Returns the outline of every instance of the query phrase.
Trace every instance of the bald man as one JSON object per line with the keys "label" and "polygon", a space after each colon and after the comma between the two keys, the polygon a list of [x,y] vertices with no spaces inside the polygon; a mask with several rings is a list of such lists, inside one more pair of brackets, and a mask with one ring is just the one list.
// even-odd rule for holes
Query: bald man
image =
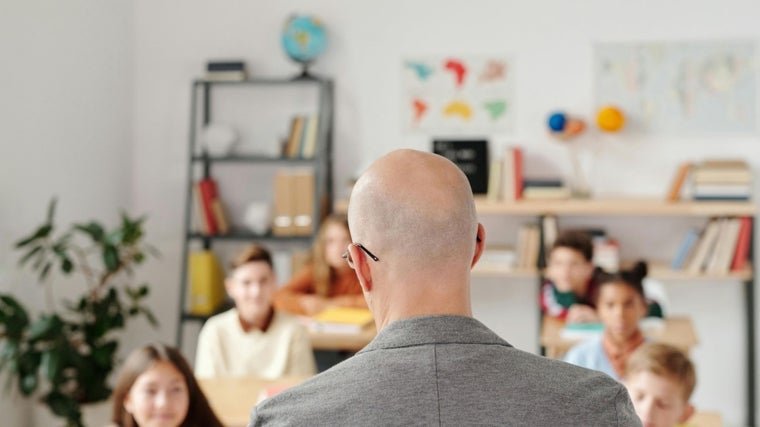
{"label": "bald man", "polygon": [[466,177],[453,163],[438,155],[411,150],[397,150],[379,159],[359,178],[351,194],[348,216],[353,241],[344,257],[356,273],[379,332],[375,339],[356,355],[304,383],[262,403],[252,411],[250,426],[267,425],[327,425],[334,426],[397,425],[419,425],[636,426],[640,424],[624,387],[606,375],[517,350],[471,316],[470,271],[483,252],[486,231],[477,220],[472,194]]}

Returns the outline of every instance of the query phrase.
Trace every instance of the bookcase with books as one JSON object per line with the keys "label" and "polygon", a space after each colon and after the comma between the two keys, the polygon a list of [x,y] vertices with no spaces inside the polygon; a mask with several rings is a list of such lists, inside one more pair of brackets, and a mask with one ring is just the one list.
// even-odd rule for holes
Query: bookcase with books
{"label": "bookcase with books", "polygon": [[[223,270],[220,259],[226,260],[232,252],[229,247],[259,242],[269,247],[303,252],[314,239],[320,222],[331,210],[332,183],[333,84],[331,80],[318,78],[293,80],[255,78],[242,80],[197,80],[193,81],[189,138],[189,158],[186,187],[187,193],[184,214],[180,277],[179,314],[176,339],[177,345],[181,349],[187,322],[203,323],[210,316],[224,309]],[[236,137],[238,145],[231,149],[221,150],[210,147],[207,140],[211,129],[221,123],[242,129]],[[266,191],[252,198],[248,189],[266,187]],[[257,214],[245,206],[258,204],[263,206]],[[271,129],[272,136],[264,136],[258,131],[265,128]],[[232,132],[221,132],[226,138]]]}

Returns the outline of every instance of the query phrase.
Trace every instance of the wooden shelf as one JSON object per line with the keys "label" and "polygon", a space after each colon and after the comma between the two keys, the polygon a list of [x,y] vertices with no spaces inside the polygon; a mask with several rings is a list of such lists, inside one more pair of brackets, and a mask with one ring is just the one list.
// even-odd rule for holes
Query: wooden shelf
{"label": "wooden shelf", "polygon": [[[721,281],[745,281],[752,280],[753,276],[753,271],[749,268],[739,271],[733,271],[726,273],[711,273],[707,272],[693,273],[683,270],[674,270],[670,268],[668,263],[663,261],[649,261],[649,277],[664,281],[691,281],[695,280],[704,281],[714,280]],[[518,269],[507,266],[480,266],[476,265],[472,272],[472,277],[492,277],[515,278],[536,278],[540,273],[538,269]]]}
{"label": "wooden shelf", "polygon": [[[695,201],[687,200],[675,202],[670,202],[656,198],[615,198],[593,199],[541,200],[521,200],[512,202],[496,201],[490,201],[482,197],[475,197],[477,212],[482,215],[540,215],[545,214],[570,215],[627,216],[697,216],[701,217],[714,216],[753,216],[757,211],[757,207],[753,202],[711,201]],[[334,202],[334,211],[341,213],[347,213],[348,200],[339,200]]]}
{"label": "wooden shelf", "polygon": [[687,201],[669,202],[661,199],[651,198],[583,199],[551,200],[523,200],[512,202],[496,202],[477,197],[476,202],[476,207],[479,214],[532,215],[550,214],[565,215],[634,216],[749,216],[756,214],[757,208],[753,202],[725,202]]}

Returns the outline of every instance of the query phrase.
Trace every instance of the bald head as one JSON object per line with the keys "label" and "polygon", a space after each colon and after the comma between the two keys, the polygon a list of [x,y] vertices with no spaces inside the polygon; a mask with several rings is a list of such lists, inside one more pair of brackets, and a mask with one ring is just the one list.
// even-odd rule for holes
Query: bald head
{"label": "bald head", "polygon": [[349,205],[349,223],[354,240],[369,245],[378,257],[393,257],[394,265],[400,268],[404,267],[440,269],[452,264],[469,269],[473,254],[477,229],[477,219],[471,189],[466,177],[455,164],[441,156],[426,152],[405,149],[394,151],[375,161],[359,179],[352,192]]}

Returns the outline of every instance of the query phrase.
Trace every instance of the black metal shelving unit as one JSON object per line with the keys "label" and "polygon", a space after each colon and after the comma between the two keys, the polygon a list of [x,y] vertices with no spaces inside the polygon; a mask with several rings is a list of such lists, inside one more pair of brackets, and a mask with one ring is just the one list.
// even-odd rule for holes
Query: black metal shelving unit
{"label": "black metal shelving unit", "polygon": [[[188,312],[188,257],[192,241],[201,242],[203,249],[211,249],[215,243],[225,241],[250,242],[280,242],[304,245],[312,242],[323,217],[331,210],[333,197],[332,180],[332,151],[334,88],[332,80],[314,77],[306,79],[287,79],[261,78],[227,82],[221,81],[195,80],[192,85],[191,115],[189,137],[189,147],[190,159],[188,163],[185,214],[183,225],[183,239],[181,256],[180,289],[178,304],[179,317],[176,334],[176,346],[182,348],[184,326],[186,322],[203,322],[210,316],[196,315]],[[273,165],[290,166],[311,166],[314,172],[314,232],[307,236],[276,236],[270,233],[264,234],[257,234],[247,230],[233,229],[228,233],[221,235],[206,235],[192,228],[193,208],[193,186],[199,177],[196,173],[197,166],[202,166],[203,175],[209,176],[213,167],[224,167],[225,164]],[[238,87],[242,89],[250,86],[278,86],[282,87],[305,86],[316,86],[318,93],[317,118],[318,122],[317,137],[317,147],[315,155],[309,159],[258,155],[229,155],[221,156],[199,155],[198,132],[212,121],[212,99],[214,88],[223,87],[227,90]]]}

